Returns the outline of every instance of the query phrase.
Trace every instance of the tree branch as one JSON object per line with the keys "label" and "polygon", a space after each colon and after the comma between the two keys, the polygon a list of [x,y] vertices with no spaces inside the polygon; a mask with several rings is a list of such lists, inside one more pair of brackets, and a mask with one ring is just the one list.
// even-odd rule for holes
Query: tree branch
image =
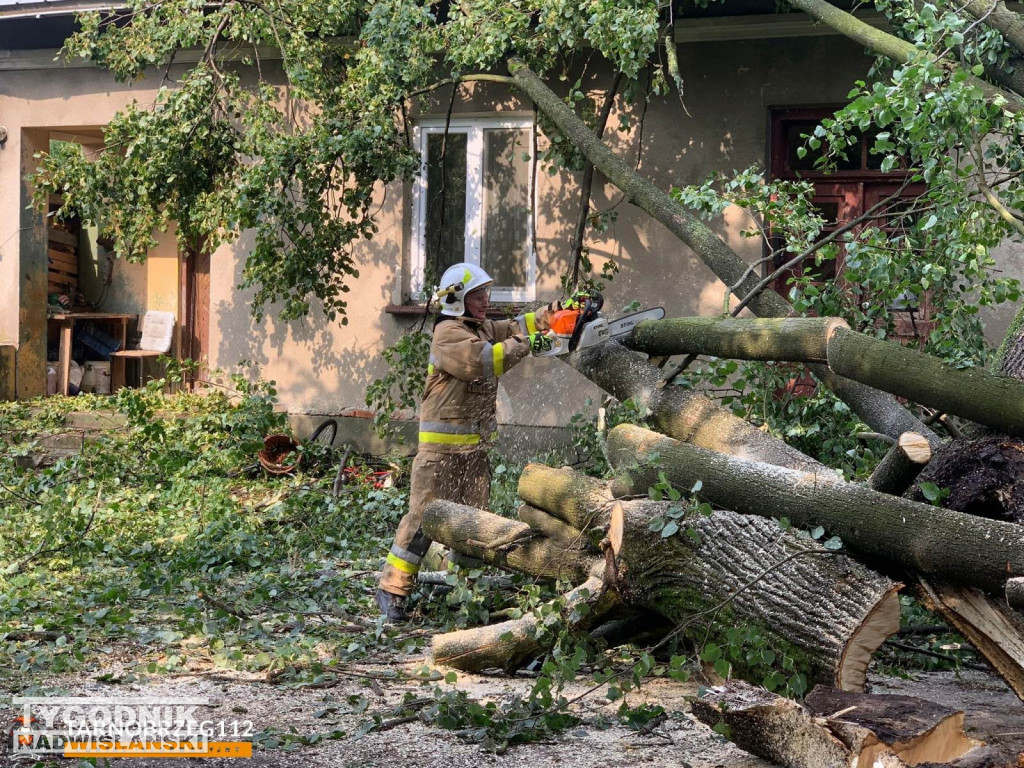
{"label": "tree branch", "polygon": [[[923,54],[915,45],[884,31],[876,29],[853,15],[834,6],[824,0],[788,0],[791,5],[805,12],[818,21],[834,29],[846,37],[867,47],[882,56],[900,64],[906,64]],[[1024,99],[1017,94],[1005,90],[974,76],[969,76],[966,81],[982,90],[990,101],[999,98],[1004,100],[1003,108],[1014,113],[1024,111]],[[924,53],[927,58],[950,73],[960,69],[955,62]]]}
{"label": "tree branch", "polygon": [[998,31],[1013,48],[1020,54],[1024,54],[1024,16],[1008,10],[1002,0],[969,0],[963,7],[964,11],[978,20],[984,20],[988,26]]}
{"label": "tree branch", "polygon": [[[578,286],[580,262],[581,261],[586,224],[589,218],[590,203],[594,174],[594,164],[588,159],[585,165],[581,182],[579,216],[572,242],[571,253],[573,264],[571,285],[574,290]],[[599,117],[596,133],[597,139],[602,139],[615,98],[623,76],[622,71],[617,71],[612,84],[606,96]]]}

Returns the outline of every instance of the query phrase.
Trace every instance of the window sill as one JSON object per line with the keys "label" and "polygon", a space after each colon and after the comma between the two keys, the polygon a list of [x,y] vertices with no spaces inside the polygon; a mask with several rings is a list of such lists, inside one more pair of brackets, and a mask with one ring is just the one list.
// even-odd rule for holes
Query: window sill
{"label": "window sill", "polygon": [[[385,313],[397,317],[421,317],[428,314],[426,304],[389,304],[384,309]],[[523,311],[525,305],[518,303],[502,303],[491,306],[486,318],[495,320],[504,319],[511,319]]]}

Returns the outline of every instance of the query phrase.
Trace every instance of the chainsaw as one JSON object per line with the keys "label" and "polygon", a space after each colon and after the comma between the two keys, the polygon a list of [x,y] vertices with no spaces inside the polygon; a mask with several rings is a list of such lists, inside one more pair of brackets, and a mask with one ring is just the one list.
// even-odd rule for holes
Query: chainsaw
{"label": "chainsaw", "polygon": [[583,298],[581,308],[557,310],[550,319],[550,328],[546,333],[551,340],[551,348],[537,353],[536,356],[558,356],[604,343],[610,339],[620,338],[628,335],[638,322],[661,319],[665,316],[665,310],[659,307],[634,313],[609,321],[601,313],[604,303],[603,296],[596,291]]}

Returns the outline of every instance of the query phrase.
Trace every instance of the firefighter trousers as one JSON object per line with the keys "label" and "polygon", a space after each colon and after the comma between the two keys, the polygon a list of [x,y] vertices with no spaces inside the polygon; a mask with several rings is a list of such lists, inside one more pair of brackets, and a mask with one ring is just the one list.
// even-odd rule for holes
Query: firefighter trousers
{"label": "firefighter trousers", "polygon": [[432,500],[441,499],[485,509],[489,503],[490,480],[490,468],[486,452],[482,450],[442,453],[420,449],[412,463],[409,510],[400,522],[395,538],[380,577],[379,585],[384,591],[407,597],[414,588],[421,561],[432,543],[424,534],[421,527],[424,509]]}

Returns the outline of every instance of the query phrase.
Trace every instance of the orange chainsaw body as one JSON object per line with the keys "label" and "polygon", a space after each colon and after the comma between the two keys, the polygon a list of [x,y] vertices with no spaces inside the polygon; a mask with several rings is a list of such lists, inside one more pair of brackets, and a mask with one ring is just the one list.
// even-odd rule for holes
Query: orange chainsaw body
{"label": "orange chainsaw body", "polygon": [[560,336],[571,337],[581,314],[581,310],[575,309],[563,309],[555,312],[549,320],[550,332]]}

